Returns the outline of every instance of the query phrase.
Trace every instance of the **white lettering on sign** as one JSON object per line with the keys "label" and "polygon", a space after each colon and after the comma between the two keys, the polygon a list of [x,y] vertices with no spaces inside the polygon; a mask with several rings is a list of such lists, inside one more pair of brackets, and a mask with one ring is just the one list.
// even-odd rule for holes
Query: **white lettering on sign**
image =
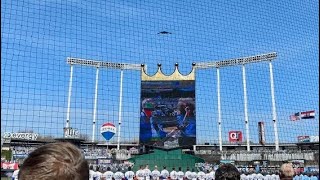
{"label": "white lettering on sign", "polygon": [[19,139],[32,140],[36,140],[38,136],[38,134],[36,133],[15,133],[5,132],[4,134],[4,138],[9,139]]}
{"label": "white lettering on sign", "polygon": [[64,131],[64,137],[67,138],[79,138],[80,136],[80,134],[78,130],[77,129],[69,128],[65,128]]}
{"label": "white lettering on sign", "polygon": [[105,132],[106,131],[116,132],[115,131],[115,127],[101,127],[101,131]]}

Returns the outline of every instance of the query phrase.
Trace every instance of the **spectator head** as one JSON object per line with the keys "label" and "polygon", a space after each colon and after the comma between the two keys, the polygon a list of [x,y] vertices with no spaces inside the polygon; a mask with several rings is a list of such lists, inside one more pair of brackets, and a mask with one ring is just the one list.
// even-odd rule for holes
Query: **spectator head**
{"label": "spectator head", "polygon": [[284,163],[280,168],[280,179],[293,179],[293,177],[295,173],[291,163]]}
{"label": "spectator head", "polygon": [[189,171],[189,167],[187,167],[187,171]]}
{"label": "spectator head", "polygon": [[181,171],[182,171],[181,167],[179,167],[178,170]]}
{"label": "spectator head", "polygon": [[129,171],[131,171],[131,167],[129,165],[128,170]]}
{"label": "spectator head", "polygon": [[240,180],[240,174],[238,170],[234,165],[230,164],[223,164],[216,170],[215,175],[215,180]]}
{"label": "spectator head", "polygon": [[29,155],[25,160],[22,165],[19,172],[18,179],[23,180],[41,179],[44,180],[87,180],[89,177],[89,167],[87,162],[81,152],[77,147],[70,143],[64,142],[59,142],[57,143],[53,143],[47,144],[38,148],[29,154]]}
{"label": "spectator head", "polygon": [[175,170],[175,167],[173,167],[172,170]]}
{"label": "spectator head", "polygon": [[156,164],[154,168],[157,169],[158,169],[158,168]]}
{"label": "spectator head", "polygon": [[143,169],[143,165],[142,166],[141,164],[140,169]]}
{"label": "spectator head", "polygon": [[163,166],[163,169],[166,169],[166,166]]}
{"label": "spectator head", "polygon": [[108,171],[112,170],[111,169],[108,165],[107,170]]}

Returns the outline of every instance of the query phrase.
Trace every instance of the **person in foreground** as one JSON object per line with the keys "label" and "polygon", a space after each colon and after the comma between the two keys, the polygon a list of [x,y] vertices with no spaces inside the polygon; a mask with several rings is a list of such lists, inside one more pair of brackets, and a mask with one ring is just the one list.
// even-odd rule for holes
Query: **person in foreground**
{"label": "person in foreground", "polygon": [[64,142],[58,142],[56,143],[52,143],[42,146],[30,153],[28,157],[24,161],[20,169],[18,177],[19,180],[82,180],[89,180],[89,167],[87,162],[81,152],[77,147],[70,143]]}
{"label": "person in foreground", "polygon": [[215,180],[240,180],[240,173],[236,167],[234,165],[230,164],[223,164],[216,170],[215,175]]}
{"label": "person in foreground", "polygon": [[287,180],[292,180],[294,175],[295,175],[295,173],[293,167],[291,163],[286,163],[282,164],[282,165],[280,169],[280,179]]}

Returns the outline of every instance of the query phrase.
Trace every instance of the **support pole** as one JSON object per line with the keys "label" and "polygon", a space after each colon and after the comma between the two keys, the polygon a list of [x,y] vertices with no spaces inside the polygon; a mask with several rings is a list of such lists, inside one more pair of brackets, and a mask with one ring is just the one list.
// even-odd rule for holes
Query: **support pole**
{"label": "support pole", "polygon": [[67,111],[67,115],[66,124],[65,128],[69,128],[70,126],[70,114],[71,98],[72,89],[73,75],[73,66],[71,63],[70,68],[70,76],[69,83],[68,98]]}
{"label": "support pole", "polygon": [[221,101],[220,96],[221,98],[220,93],[220,75],[219,68],[217,68],[217,90],[218,106],[218,123],[219,139],[219,150],[222,151],[222,134],[221,119]]}
{"label": "support pole", "polygon": [[242,68],[242,72],[243,84],[244,98],[243,96],[244,100],[244,107],[245,123],[246,135],[247,147],[247,151],[250,151],[250,143],[249,128],[248,111],[247,93],[246,82],[246,75],[245,66],[243,63]]}
{"label": "support pole", "polygon": [[123,83],[123,71],[121,68],[120,81],[120,88],[119,103],[119,113],[118,120],[119,118],[118,125],[118,135],[117,150],[120,150],[120,143],[121,131],[122,115],[122,95],[123,87],[122,89]]}
{"label": "support pole", "polygon": [[274,129],[275,141],[275,145],[276,151],[279,151],[279,141],[277,125],[277,120],[276,107],[275,96],[274,89],[274,85],[273,70],[272,63],[270,60],[269,64],[270,78],[271,93],[272,103],[272,107],[273,123]]}
{"label": "support pole", "polygon": [[92,134],[92,142],[96,141],[95,140],[95,136],[96,124],[96,119],[97,105],[98,89],[98,85],[99,71],[99,67],[97,67],[96,70],[95,88],[94,104],[93,115],[93,125],[92,129],[93,127]]}

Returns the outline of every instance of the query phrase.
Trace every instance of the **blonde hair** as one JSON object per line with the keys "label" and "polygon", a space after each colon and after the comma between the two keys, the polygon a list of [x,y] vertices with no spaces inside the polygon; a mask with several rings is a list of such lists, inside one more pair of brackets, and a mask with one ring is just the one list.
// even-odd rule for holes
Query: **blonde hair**
{"label": "blonde hair", "polygon": [[286,163],[282,164],[282,165],[280,169],[281,175],[283,177],[293,177],[295,173],[293,168],[292,163]]}
{"label": "blonde hair", "polygon": [[19,172],[18,179],[21,180],[31,180],[35,179],[48,180],[87,180],[89,177],[89,169],[88,164],[81,152],[77,147],[70,143],[64,142],[59,142],[57,143],[51,143],[40,147],[31,153],[29,155],[25,160],[22,165]]}

